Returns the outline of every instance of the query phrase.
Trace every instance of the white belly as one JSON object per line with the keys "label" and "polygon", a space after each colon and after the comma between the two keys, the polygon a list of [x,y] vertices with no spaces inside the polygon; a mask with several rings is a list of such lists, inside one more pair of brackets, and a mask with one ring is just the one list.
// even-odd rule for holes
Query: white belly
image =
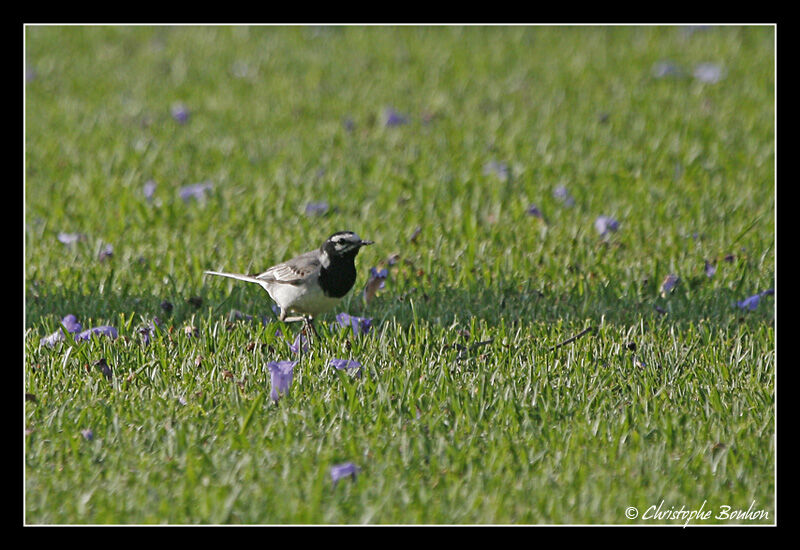
{"label": "white belly", "polygon": [[298,286],[287,284],[272,284],[267,290],[271,297],[282,310],[295,313],[314,316],[331,310],[341,299],[326,296],[314,280],[308,282],[312,284]]}

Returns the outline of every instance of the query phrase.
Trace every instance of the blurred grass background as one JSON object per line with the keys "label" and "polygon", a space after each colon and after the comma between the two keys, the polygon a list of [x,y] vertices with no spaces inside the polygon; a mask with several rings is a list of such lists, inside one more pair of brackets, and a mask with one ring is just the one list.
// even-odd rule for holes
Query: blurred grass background
{"label": "blurred grass background", "polygon": [[[760,439],[772,416],[772,298],[751,313],[734,304],[774,285],[774,31],[772,27],[140,27],[31,26],[26,28],[25,143],[25,252],[26,388],[56,407],[73,383],[53,374],[57,366],[122,352],[86,343],[80,359],[35,347],[70,312],[87,326],[112,323],[131,341],[137,325],[156,316],[177,329],[189,323],[207,335],[193,348],[162,349],[118,360],[133,372],[152,361],[166,365],[233,352],[253,340],[272,342],[271,332],[243,325],[227,353],[217,328],[233,308],[258,317],[269,313],[269,302],[258,288],[202,278],[205,268],[253,273],[317,245],[334,230],[351,229],[378,243],[358,256],[359,282],[342,309],[375,318],[384,336],[362,350],[379,365],[390,343],[411,368],[427,369],[457,326],[528,351],[528,361],[501,354],[492,359],[516,393],[555,367],[542,350],[589,325],[609,327],[578,358],[571,383],[597,384],[590,370],[609,362],[627,374],[626,334],[651,343],[650,355],[662,365],[666,347],[686,393],[702,401],[709,390],[678,374],[688,351],[709,383],[731,370],[730,360],[746,341],[753,363],[725,388],[747,387],[752,408],[743,438],[745,482],[732,488],[716,478],[712,485],[726,495],[772,496],[772,447]],[[544,501],[537,515],[498,503],[463,511],[453,501],[439,508],[422,498],[407,516],[387,503],[367,514],[362,506],[335,513],[260,514],[253,510],[220,517],[213,498],[208,513],[145,515],[135,511],[146,495],[119,516],[100,506],[89,516],[104,521],[256,521],[305,521],[564,522],[623,521],[602,494],[620,480],[612,461],[599,461],[600,484],[587,483],[577,462],[570,488],[593,504],[555,509]],[[688,441],[672,436],[663,455],[635,463],[686,485],[680,495],[707,499],[708,483],[690,484],[700,475],[674,473],[662,458]],[[360,296],[369,269],[396,252],[402,260],[391,268],[387,289],[366,307]],[[29,504],[50,494],[68,494],[29,451]],[[470,417],[479,430],[542,416],[529,399],[509,417]],[[736,431],[724,417],[732,405],[720,403],[720,416],[686,429],[684,436]],[[462,385],[440,378],[430,407],[450,411]],[[571,422],[555,396],[554,434],[592,433]],[[29,520],[82,521],[75,511],[60,515],[43,505],[29,508]],[[27,408],[27,421],[57,440],[64,428],[42,428],[53,411]],[[180,199],[181,187],[207,181],[214,187],[202,201]],[[600,237],[592,225],[600,214],[619,220],[619,231]],[[599,386],[595,412],[611,415],[618,400]],[[524,431],[496,448],[501,456],[537,436]],[[674,292],[662,298],[658,287],[670,272],[681,278]],[[277,357],[252,354],[235,359],[250,369]],[[522,473],[511,468],[490,486],[499,491]],[[306,215],[307,203],[326,201],[325,216]],[[574,199],[571,208],[553,193],[562,185]],[[85,236],[72,246],[58,241],[63,232]],[[127,406],[111,415],[138,424]],[[626,487],[614,502],[630,501],[637,488]],[[114,456],[134,455],[140,447],[121,445]],[[541,434],[555,456],[567,449]],[[68,426],[79,423],[72,412],[58,408]],[[297,432],[318,438],[313,420]],[[655,370],[645,386],[667,384]],[[86,483],[85,470],[78,468],[72,487]],[[637,410],[632,417],[647,424],[652,412]],[[719,442],[703,435],[700,454]],[[97,255],[110,243],[114,255],[100,262]],[[50,374],[46,381],[31,374],[37,364]],[[524,468],[532,486],[546,479]],[[718,268],[712,278],[703,273],[705,260]],[[711,67],[711,79],[695,73],[704,63]],[[147,181],[157,184],[151,200],[143,192]],[[210,377],[205,392],[222,391]],[[589,453],[591,437],[576,436]],[[534,203],[545,219],[526,213]],[[400,466],[384,456],[389,473]],[[394,493],[373,488],[384,500]]]}

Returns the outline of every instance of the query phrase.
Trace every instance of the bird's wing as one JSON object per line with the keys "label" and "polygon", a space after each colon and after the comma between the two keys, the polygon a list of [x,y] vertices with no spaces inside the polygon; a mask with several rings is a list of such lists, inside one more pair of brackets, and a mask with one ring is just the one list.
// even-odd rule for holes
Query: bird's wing
{"label": "bird's wing", "polygon": [[279,264],[256,276],[256,279],[271,282],[294,285],[299,284],[315,273],[319,271],[321,265],[318,251],[311,251],[291,259],[286,262]]}

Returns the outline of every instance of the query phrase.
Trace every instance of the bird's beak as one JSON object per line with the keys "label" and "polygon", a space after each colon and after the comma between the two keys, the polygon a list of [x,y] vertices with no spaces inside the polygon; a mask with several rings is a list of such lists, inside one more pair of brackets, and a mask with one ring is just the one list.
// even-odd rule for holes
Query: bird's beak
{"label": "bird's beak", "polygon": [[374,244],[374,241],[369,241],[361,240],[360,243],[361,246],[371,245]]}

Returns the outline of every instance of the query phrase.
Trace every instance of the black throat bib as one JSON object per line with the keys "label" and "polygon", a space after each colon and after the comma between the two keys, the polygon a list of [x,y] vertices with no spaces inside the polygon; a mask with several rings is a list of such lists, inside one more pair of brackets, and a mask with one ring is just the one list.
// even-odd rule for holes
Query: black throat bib
{"label": "black throat bib", "polygon": [[352,288],[356,280],[357,275],[354,260],[358,250],[351,251],[353,252],[338,256],[333,256],[329,255],[330,263],[327,267],[322,266],[319,277],[319,283],[325,295],[329,297],[340,298],[344,297]]}

